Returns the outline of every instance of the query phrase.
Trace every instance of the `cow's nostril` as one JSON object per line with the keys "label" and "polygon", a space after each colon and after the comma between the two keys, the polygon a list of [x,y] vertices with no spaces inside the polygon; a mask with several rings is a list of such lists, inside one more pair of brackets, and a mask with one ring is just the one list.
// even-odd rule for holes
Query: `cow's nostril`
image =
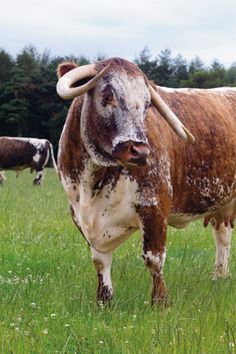
{"label": "cow's nostril", "polygon": [[131,146],[130,149],[130,153],[132,153],[132,155],[137,156],[139,156],[139,151],[138,153],[137,148],[136,150],[134,146]]}

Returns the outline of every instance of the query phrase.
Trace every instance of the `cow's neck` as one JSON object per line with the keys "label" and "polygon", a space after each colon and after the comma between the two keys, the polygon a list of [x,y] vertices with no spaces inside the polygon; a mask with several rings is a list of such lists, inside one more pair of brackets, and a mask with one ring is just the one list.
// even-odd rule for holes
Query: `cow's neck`
{"label": "cow's neck", "polygon": [[93,195],[99,194],[103,189],[105,186],[109,184],[114,187],[117,183],[121,174],[125,174],[125,170],[124,168],[120,166],[112,167],[106,167],[100,166],[94,163],[93,161],[86,153],[85,155],[86,157],[84,161],[84,168],[82,173],[80,177],[80,181],[82,184],[90,187]]}

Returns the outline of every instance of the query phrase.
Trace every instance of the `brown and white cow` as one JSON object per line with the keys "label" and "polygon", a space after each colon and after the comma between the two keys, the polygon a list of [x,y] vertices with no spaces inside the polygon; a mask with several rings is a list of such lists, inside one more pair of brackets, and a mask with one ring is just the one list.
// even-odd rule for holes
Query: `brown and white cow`
{"label": "brown and white cow", "polygon": [[30,168],[31,172],[36,171],[36,175],[33,182],[34,185],[41,185],[43,180],[44,174],[44,169],[48,162],[50,155],[52,160],[54,167],[57,171],[57,166],[55,160],[53,152],[52,144],[48,140],[44,139],[30,138],[6,137],[0,137],[0,169],[11,170],[15,170],[18,176],[19,171],[24,170],[22,169]]}
{"label": "brown and white cow", "polygon": [[[152,303],[165,303],[167,296],[163,273],[163,268],[166,255],[166,244],[167,224],[180,229],[197,218],[205,218],[205,224],[212,223],[216,246],[216,261],[214,277],[223,277],[229,275],[228,262],[232,229],[236,211],[236,88],[200,89],[172,89],[161,87],[152,87],[144,74],[134,64],[122,59],[114,58],[78,68],[66,62],[57,68],[60,78],[57,87],[58,94],[65,99],[75,98],[70,108],[60,140],[58,160],[60,178],[69,199],[73,220],[90,245],[94,264],[98,275],[97,299],[105,303],[112,297],[113,291],[110,275],[113,250],[124,242],[135,230],[140,229],[143,239],[143,259],[153,278]],[[75,87],[81,79],[89,81],[81,86]],[[185,126],[193,133],[194,139]]]}

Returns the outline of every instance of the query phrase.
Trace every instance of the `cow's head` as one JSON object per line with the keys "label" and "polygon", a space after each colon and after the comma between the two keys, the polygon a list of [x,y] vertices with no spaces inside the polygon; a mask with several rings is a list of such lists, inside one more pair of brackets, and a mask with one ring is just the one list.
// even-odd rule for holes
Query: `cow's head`
{"label": "cow's head", "polygon": [[[152,86],[150,86],[147,79],[137,66],[123,59],[115,58],[80,67],[67,63],[59,65],[58,72],[60,79],[57,85],[57,91],[60,96],[65,99],[70,99],[86,93],[84,99],[81,117],[81,135],[86,149],[95,163],[107,166],[120,164],[126,167],[141,166],[146,164],[150,153],[144,125],[147,110],[152,103],[181,138],[188,142],[193,140],[192,136],[163,101]],[[88,80],[85,84],[75,87],[75,83],[83,79]]]}

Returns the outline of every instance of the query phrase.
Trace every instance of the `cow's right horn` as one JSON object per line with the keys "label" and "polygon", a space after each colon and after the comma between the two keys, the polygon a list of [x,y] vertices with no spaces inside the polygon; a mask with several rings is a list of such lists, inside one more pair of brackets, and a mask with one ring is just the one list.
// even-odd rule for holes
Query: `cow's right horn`
{"label": "cow's right horn", "polygon": [[151,95],[152,102],[153,104],[159,112],[168,123],[178,136],[184,141],[188,143],[193,143],[195,140],[194,136],[190,133],[188,129],[184,126],[175,114],[163,100],[159,95],[153,88],[150,84],[149,87]]}
{"label": "cow's right horn", "polygon": [[[92,88],[93,88],[103,75],[108,71],[109,65],[105,66],[99,73],[95,68],[95,64],[91,64],[77,67],[68,72],[60,78],[57,84],[57,92],[60,97],[64,99],[72,99],[83,94],[87,92]],[[72,87],[73,84],[78,81],[90,77],[92,78],[86,83],[78,87]]]}

